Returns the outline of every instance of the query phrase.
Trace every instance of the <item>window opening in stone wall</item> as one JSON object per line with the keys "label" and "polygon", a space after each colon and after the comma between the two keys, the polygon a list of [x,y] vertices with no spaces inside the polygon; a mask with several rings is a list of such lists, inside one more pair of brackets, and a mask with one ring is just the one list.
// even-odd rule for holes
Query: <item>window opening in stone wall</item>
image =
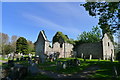
{"label": "window opening in stone wall", "polygon": [[109,43],[108,41],[108,45],[109,47]]}
{"label": "window opening in stone wall", "polygon": [[60,48],[62,48],[62,44],[60,44]]}

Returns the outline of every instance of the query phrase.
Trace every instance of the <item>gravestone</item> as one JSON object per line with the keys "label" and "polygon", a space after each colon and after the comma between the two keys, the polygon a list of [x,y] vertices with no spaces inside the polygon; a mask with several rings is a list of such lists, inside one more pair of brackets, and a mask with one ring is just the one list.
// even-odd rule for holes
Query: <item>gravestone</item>
{"label": "gravestone", "polygon": [[67,65],[66,61],[65,63],[64,61],[62,65],[63,69],[66,69]]}
{"label": "gravestone", "polygon": [[53,60],[54,61],[57,59],[54,57]]}
{"label": "gravestone", "polygon": [[81,58],[83,58],[83,52],[81,55]]}
{"label": "gravestone", "polygon": [[91,61],[92,57],[92,56],[91,53],[89,58]]}
{"label": "gravestone", "polygon": [[77,60],[77,66],[80,66],[80,60]]}

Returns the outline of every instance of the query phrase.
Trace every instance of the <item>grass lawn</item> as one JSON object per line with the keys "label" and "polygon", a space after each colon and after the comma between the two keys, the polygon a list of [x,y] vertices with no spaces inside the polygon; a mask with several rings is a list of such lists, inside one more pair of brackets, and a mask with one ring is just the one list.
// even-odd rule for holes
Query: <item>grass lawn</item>
{"label": "grass lawn", "polygon": [[26,78],[25,76],[24,80],[56,80],[52,78],[45,75],[43,75],[39,73],[39,74],[35,75],[31,75],[29,74]]}
{"label": "grass lawn", "polygon": [[0,60],[7,61],[9,60],[2,57],[0,57]]}
{"label": "grass lawn", "polygon": [[93,64],[91,63],[92,64],[85,62],[82,61],[84,60],[79,58],[79,60],[80,60],[82,64],[80,66],[72,67],[68,67],[65,69],[59,69],[58,71],[56,64],[58,60],[59,61],[66,61],[71,59],[75,59],[73,58],[60,58],[62,59],[58,59],[57,61],[51,62],[47,62],[43,64],[38,64],[39,68],[43,70],[52,71],[57,73],[70,74],[80,72],[89,66]]}
{"label": "grass lawn", "polygon": [[[116,62],[105,61],[101,61],[99,62],[92,62],[90,63],[94,63],[100,67],[99,71],[98,69],[97,72],[93,75],[92,75],[88,77],[97,78],[109,78],[110,79],[116,76],[115,74],[114,67],[114,65],[117,71],[117,75],[119,75],[118,77],[120,77],[120,67],[120,63]],[[120,79],[120,78],[119,78],[119,79]]]}
{"label": "grass lawn", "polygon": [[[87,77],[96,78],[107,78],[111,79],[115,77],[115,73],[113,65],[114,66],[115,66],[117,70],[117,74],[119,75],[118,77],[120,77],[120,67],[120,63],[118,61],[110,62],[110,60],[102,60],[98,61],[98,59],[91,59],[93,60],[86,59],[85,63],[83,60],[84,59],[78,58],[76,59],[79,59],[81,61],[81,65],[76,67],[69,67],[65,69],[63,69],[57,70],[56,63],[56,61],[52,62],[47,62],[43,64],[39,64],[39,66],[38,64],[39,68],[44,70],[51,71],[59,73],[70,74],[78,72],[82,72],[84,70],[88,67],[93,65],[98,66],[100,66],[98,67],[101,69],[97,70],[98,71],[94,74]],[[62,58],[57,60],[62,61],[66,61],[71,59],[75,59],[73,58]]]}
{"label": "grass lawn", "polygon": [[[0,60],[7,61],[8,61],[8,59],[4,59],[3,57],[0,57]],[[0,62],[0,65],[2,65],[2,62]]]}

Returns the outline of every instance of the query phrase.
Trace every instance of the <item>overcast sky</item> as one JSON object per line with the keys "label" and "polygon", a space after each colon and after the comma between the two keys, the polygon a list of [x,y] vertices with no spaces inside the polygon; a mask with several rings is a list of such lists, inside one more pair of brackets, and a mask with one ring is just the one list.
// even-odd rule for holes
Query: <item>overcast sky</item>
{"label": "overcast sky", "polygon": [[92,27],[97,25],[98,21],[98,19],[94,17],[89,16],[88,12],[86,11],[85,11],[84,7],[80,6],[81,3],[79,2],[30,2],[11,2],[7,3],[9,2],[4,3],[6,2],[2,3],[2,32],[7,34],[10,36],[15,35],[25,37],[25,38],[34,42],[37,40],[38,35],[41,30],[44,30],[48,39],[49,40],[51,41],[53,36],[54,36],[57,31],[60,31],[67,35],[68,35],[69,39],[70,38],[76,39],[78,35],[84,31],[90,31]]}

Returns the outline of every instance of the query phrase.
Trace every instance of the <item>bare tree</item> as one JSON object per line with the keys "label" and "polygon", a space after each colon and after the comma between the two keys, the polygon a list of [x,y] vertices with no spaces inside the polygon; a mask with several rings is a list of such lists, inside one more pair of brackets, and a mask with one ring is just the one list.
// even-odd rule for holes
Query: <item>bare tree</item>
{"label": "bare tree", "polygon": [[19,37],[15,35],[14,34],[11,38],[11,45],[13,49],[13,52],[17,51],[16,50],[16,42]]}
{"label": "bare tree", "polygon": [[18,37],[19,36],[13,35],[11,38],[11,42],[13,43],[17,41]]}
{"label": "bare tree", "polygon": [[1,37],[0,38],[1,41],[0,42],[2,45],[9,44],[9,36],[7,34],[1,33],[0,32]]}
{"label": "bare tree", "polygon": [[5,46],[9,44],[9,36],[7,34],[1,33],[0,34],[0,54],[4,54],[2,55],[6,54],[5,51]]}

